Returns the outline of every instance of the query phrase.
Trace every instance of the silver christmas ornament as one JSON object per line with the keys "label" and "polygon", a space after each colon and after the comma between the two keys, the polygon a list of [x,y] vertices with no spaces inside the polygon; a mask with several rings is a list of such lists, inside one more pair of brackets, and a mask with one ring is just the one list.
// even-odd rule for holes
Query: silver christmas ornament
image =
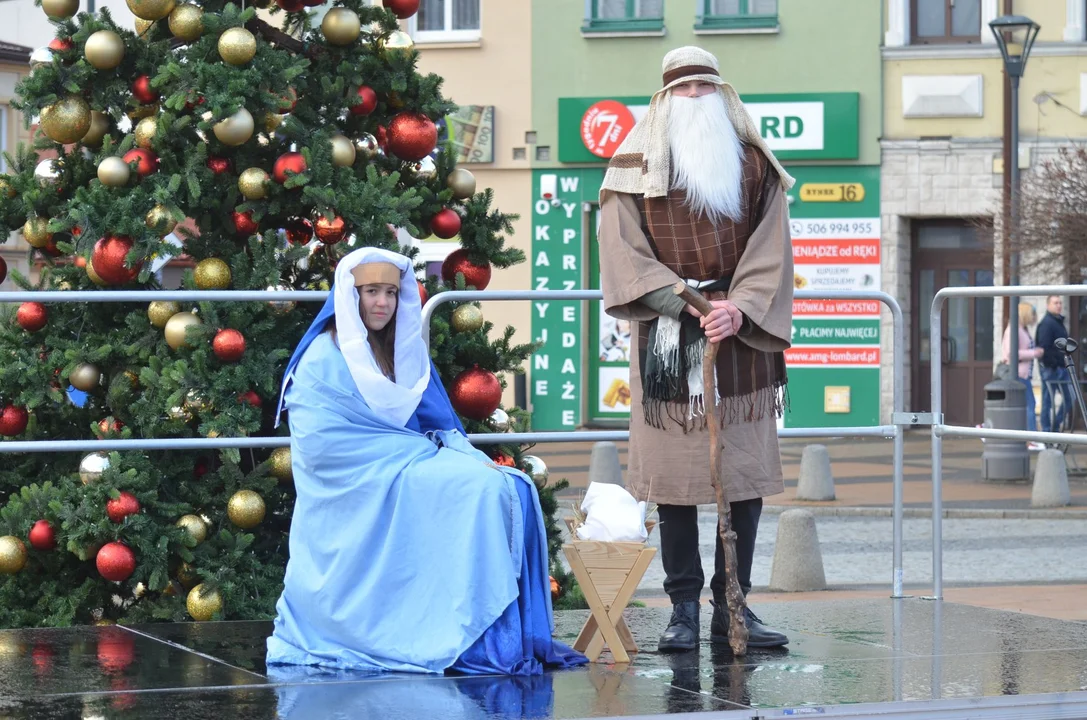
{"label": "silver christmas ornament", "polygon": [[503,409],[498,408],[490,416],[490,423],[496,432],[503,433],[508,432],[510,428],[510,419],[507,413]]}
{"label": "silver christmas ornament", "polygon": [[87,484],[98,481],[102,475],[110,466],[110,462],[107,453],[103,452],[95,452],[84,456],[80,463],[79,470],[80,478],[83,484]]}

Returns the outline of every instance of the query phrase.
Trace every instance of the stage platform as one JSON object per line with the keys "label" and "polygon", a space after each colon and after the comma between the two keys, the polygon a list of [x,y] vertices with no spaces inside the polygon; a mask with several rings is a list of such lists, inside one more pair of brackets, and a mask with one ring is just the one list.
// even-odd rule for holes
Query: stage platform
{"label": "stage platform", "polygon": [[[1087,718],[1087,624],[918,599],[771,603],[760,609],[753,595],[754,609],[767,623],[788,633],[792,641],[786,650],[753,650],[739,661],[725,648],[704,643],[698,651],[671,655],[655,653],[656,639],[670,612],[660,608],[630,608],[625,615],[641,651],[628,666],[606,663],[532,678],[375,676],[330,673],[314,669],[266,668],[263,658],[269,622],[230,622],[0,631],[0,718],[170,718],[179,720],[273,718],[372,718],[376,719],[641,718],[676,714],[685,718],[864,717]],[[557,636],[571,643],[589,613],[569,610],[557,614]],[[703,637],[708,637],[709,608],[703,605]]]}

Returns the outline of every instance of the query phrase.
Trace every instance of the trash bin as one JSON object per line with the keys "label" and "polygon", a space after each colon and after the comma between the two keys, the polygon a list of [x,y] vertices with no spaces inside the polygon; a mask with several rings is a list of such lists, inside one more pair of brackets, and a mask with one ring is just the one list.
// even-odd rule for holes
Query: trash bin
{"label": "trash bin", "polygon": [[[984,426],[995,429],[1026,430],[1026,386],[1015,379],[998,378],[984,386]],[[1029,480],[1030,476],[1030,457],[1026,441],[1007,440],[990,438],[985,440],[982,456],[982,480],[991,481]]]}

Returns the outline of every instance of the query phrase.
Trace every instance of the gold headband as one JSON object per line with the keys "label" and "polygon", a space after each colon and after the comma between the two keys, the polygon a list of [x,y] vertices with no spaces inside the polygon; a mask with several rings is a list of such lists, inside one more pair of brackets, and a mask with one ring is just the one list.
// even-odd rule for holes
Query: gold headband
{"label": "gold headband", "polygon": [[384,284],[400,287],[401,271],[395,264],[385,262],[374,262],[359,265],[353,268],[351,272],[354,278],[356,287],[374,284]]}

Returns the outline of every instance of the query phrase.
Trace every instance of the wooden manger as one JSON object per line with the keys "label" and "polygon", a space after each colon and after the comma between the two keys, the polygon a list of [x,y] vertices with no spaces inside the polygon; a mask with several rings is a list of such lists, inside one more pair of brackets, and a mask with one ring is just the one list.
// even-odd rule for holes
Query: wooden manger
{"label": "wooden manger", "polygon": [[[630,653],[636,653],[638,649],[622,615],[657,550],[642,542],[615,542],[573,540],[563,545],[563,551],[592,613],[586,622],[573,645],[574,649],[586,655],[591,662],[596,662],[605,647],[609,648],[616,663],[630,663]],[[568,517],[566,521],[572,537],[576,538],[576,521]],[[657,521],[646,521],[646,529],[651,532]]]}

